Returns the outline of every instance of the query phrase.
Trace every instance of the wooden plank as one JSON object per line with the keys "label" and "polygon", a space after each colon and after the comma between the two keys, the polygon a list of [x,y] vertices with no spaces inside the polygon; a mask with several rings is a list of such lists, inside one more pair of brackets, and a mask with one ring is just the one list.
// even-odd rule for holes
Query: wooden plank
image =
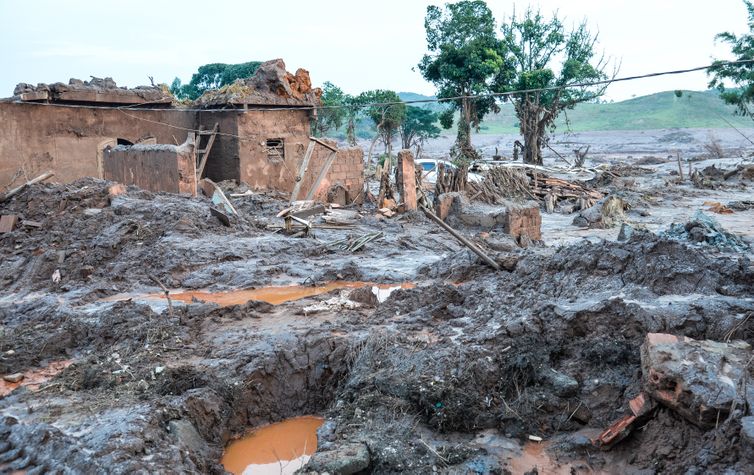
{"label": "wooden plank", "polygon": [[227,214],[238,216],[238,214],[231,202],[230,202],[217,184],[208,178],[204,178],[198,183],[206,197],[209,197],[216,206],[221,206]]}
{"label": "wooden plank", "polygon": [[216,122],[212,130],[207,144],[205,148],[199,153],[203,153],[199,167],[197,173],[197,178],[201,180],[205,168],[210,151],[211,150],[220,124]]}
{"label": "wooden plank", "polygon": [[319,144],[333,152],[338,153],[338,149],[315,137],[309,136],[310,140],[314,141]]}
{"label": "wooden plank", "polygon": [[18,223],[18,216],[13,214],[11,215],[4,215],[0,216],[0,233],[7,233],[13,231],[16,227]]}
{"label": "wooden plank", "polygon": [[316,140],[310,140],[307,150],[306,150],[304,158],[300,167],[299,172],[295,179],[296,181],[294,188],[291,195],[291,203],[297,201],[301,186],[304,175],[308,168],[313,152],[315,146],[317,142]]}
{"label": "wooden plank", "polygon": [[18,193],[27,187],[32,185],[46,180],[54,176],[54,172],[49,171],[11,190],[4,195],[0,201],[6,200]]}
{"label": "wooden plank", "polygon": [[[311,187],[304,200],[312,200],[314,195],[316,192],[322,181],[329,171],[330,168],[337,155],[336,151],[331,151],[317,178]],[[327,148],[333,150],[332,146]]]}

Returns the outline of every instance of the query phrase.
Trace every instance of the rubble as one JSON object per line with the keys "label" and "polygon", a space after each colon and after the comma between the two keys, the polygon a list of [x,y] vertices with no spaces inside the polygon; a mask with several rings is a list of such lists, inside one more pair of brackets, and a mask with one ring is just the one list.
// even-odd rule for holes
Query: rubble
{"label": "rubble", "polygon": [[721,343],[712,341],[698,341],[690,338],[650,332],[642,346],[641,353],[644,390],[654,399],[675,411],[692,423],[704,429],[715,428],[738,407],[743,408],[747,406],[746,394],[754,394],[754,383],[750,379],[750,368],[753,354],[750,345],[744,342]]}
{"label": "rubble", "polygon": [[73,78],[66,84],[59,82],[51,84],[40,83],[35,86],[30,84],[20,83],[16,86],[13,92],[13,99],[24,101],[80,102],[96,102],[130,104],[148,103],[159,104],[170,104],[175,100],[165,86],[140,86],[130,89],[126,87],[118,87],[115,81],[111,78],[99,78],[93,77],[89,82]]}
{"label": "rubble", "polygon": [[280,58],[262,63],[251,78],[237,80],[232,84],[213,90],[209,90],[195,101],[196,105],[208,107],[229,104],[287,105],[316,105],[320,104],[321,89],[312,87],[308,71],[300,68],[293,74],[287,72],[285,62]]}
{"label": "rubble", "polygon": [[750,247],[748,243],[744,242],[741,238],[727,231],[714,219],[701,211],[697,211],[692,220],[684,224],[675,223],[671,224],[668,230],[661,233],[661,235],[674,239],[713,246],[722,251],[740,252],[744,251]]}
{"label": "rubble", "polygon": [[629,206],[622,198],[612,195],[598,201],[592,206],[584,210],[581,210],[573,220],[573,226],[588,228],[610,228],[623,223],[626,219],[625,212]]}

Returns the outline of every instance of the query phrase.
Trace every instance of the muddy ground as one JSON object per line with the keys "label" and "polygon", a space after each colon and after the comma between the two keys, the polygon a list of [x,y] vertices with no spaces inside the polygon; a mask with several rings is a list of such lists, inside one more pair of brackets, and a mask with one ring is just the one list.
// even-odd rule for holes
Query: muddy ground
{"label": "muddy ground", "polygon": [[[641,386],[640,345],[649,331],[722,341],[730,337],[754,344],[754,272],[750,251],[733,252],[657,235],[673,221],[684,222],[708,200],[726,203],[751,197],[751,181],[738,180],[710,189],[676,181],[671,161],[644,165],[592,183],[603,191],[618,194],[631,205],[626,218],[636,230],[629,240],[617,241],[618,229],[581,229],[570,224],[576,213],[543,214],[543,241],[523,250],[496,229],[461,228],[507,270],[493,271],[421,215],[413,213],[382,219],[366,204],[356,227],[315,229],[315,237],[294,238],[268,228],[282,223],[274,216],[286,206],[285,195],[261,194],[232,198],[241,215],[234,227],[226,227],[210,214],[208,200],[130,189],[123,195],[109,196],[107,182],[87,178],[68,185],[38,184],[6,202],[2,208],[40,226],[24,226],[0,237],[0,374],[29,373],[57,362],[71,363],[54,376],[0,397],[0,472],[223,472],[219,457],[228,441],[259,425],[303,414],[324,414],[318,449],[321,454],[342,454],[347,447],[367,447],[367,473],[523,473],[538,467],[539,473],[750,473],[751,462],[739,437],[740,421],[730,417],[706,432],[665,408],[609,451],[597,450],[589,440],[627,412],[626,402],[638,394]],[[223,307],[198,300],[187,304],[160,299],[157,281],[173,291],[220,291],[293,284],[314,285],[334,281],[416,284],[416,288],[396,290],[382,303],[366,289],[344,289],[276,305],[256,301]],[[716,216],[725,227],[751,242],[754,210]],[[378,230],[385,235],[353,254],[327,244]],[[746,160],[735,157],[717,163],[728,167]],[[245,191],[225,183],[226,192]]]}

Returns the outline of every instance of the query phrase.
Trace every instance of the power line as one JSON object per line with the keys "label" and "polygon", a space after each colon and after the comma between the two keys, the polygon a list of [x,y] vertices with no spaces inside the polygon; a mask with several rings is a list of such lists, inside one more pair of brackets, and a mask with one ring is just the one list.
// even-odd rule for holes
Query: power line
{"label": "power line", "polygon": [[519,90],[473,95],[464,95],[442,98],[433,98],[402,101],[396,101],[365,103],[356,106],[346,105],[331,105],[327,106],[319,105],[267,107],[253,107],[212,109],[202,108],[145,108],[140,105],[116,106],[105,106],[70,104],[30,102],[16,101],[17,102],[47,106],[75,108],[83,108],[152,111],[206,112],[211,113],[228,112],[235,111],[241,113],[249,111],[280,111],[303,110],[323,110],[359,108],[397,105],[403,104],[438,103],[469,99],[496,98],[574,88],[584,88],[662,76],[677,75],[706,70],[715,67],[754,64],[754,60],[741,60],[739,61],[719,62],[709,65],[677,70],[657,72],[631,76],[594,81]]}

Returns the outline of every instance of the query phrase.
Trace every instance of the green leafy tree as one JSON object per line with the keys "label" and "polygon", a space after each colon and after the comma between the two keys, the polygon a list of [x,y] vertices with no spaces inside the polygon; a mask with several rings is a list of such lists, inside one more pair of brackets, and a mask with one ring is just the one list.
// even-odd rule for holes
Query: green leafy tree
{"label": "green leafy tree", "polygon": [[503,71],[496,84],[496,91],[501,92],[518,91],[556,87],[550,90],[516,94],[511,96],[520,125],[520,130],[524,140],[524,162],[542,165],[542,149],[547,143],[547,132],[554,129],[556,119],[560,113],[582,102],[594,101],[604,93],[606,85],[592,87],[578,85],[606,79],[606,61],[604,56],[598,57],[595,52],[596,36],[591,34],[584,23],[568,32],[556,14],[549,20],[544,18],[540,12],[528,9],[522,17],[513,16],[502,25],[503,42],[514,65],[512,71]]}
{"label": "green leafy tree", "polygon": [[413,146],[416,150],[415,153],[418,159],[422,147],[426,140],[430,138],[434,138],[440,136],[440,128],[436,125],[439,119],[438,114],[430,110],[418,107],[407,106],[404,119],[400,127],[401,142],[404,149],[411,149]]}
{"label": "green leafy tree", "polygon": [[347,142],[352,146],[356,146],[356,122],[362,117],[363,109],[362,97],[347,95],[343,102],[346,106],[345,110],[346,132]]}
{"label": "green leafy tree", "polygon": [[186,99],[195,100],[208,90],[215,89],[231,84],[239,79],[252,77],[262,62],[253,61],[249,62],[236,64],[214,63],[203,65],[198,68],[197,72],[192,75],[191,81],[187,84],[182,84],[179,78],[175,78],[170,87],[171,93],[179,99]]}
{"label": "green leafy tree", "polygon": [[[728,104],[735,105],[739,114],[753,117],[748,107],[754,100],[754,63],[729,64],[724,61],[715,61],[707,73],[713,76],[709,86],[718,89],[723,100]],[[744,0],[748,15],[748,22],[749,32],[739,35],[729,32],[724,32],[717,35],[716,39],[729,44],[736,61],[754,60],[754,4],[748,0]],[[727,87],[728,83],[735,87]]]}
{"label": "green leafy tree", "polygon": [[444,9],[436,6],[428,6],[425,21],[426,36],[429,53],[424,56],[418,66],[424,78],[438,87],[438,98],[461,98],[450,101],[453,106],[441,115],[441,124],[445,129],[452,126],[455,113],[459,111],[459,118],[457,138],[453,151],[454,158],[464,164],[478,157],[471,144],[471,127],[477,128],[486,114],[497,109],[495,100],[491,97],[473,99],[466,96],[481,95],[491,92],[494,82],[500,78],[501,72],[509,70],[503,45],[497,36],[495,20],[484,0],[466,0],[444,5]]}
{"label": "green leafy tree", "polygon": [[321,98],[323,108],[318,110],[318,115],[314,127],[315,135],[321,137],[326,135],[329,131],[337,129],[341,127],[346,119],[347,113],[346,102],[349,96],[343,92],[340,88],[330,82],[325,82],[322,88],[323,92]]}
{"label": "green leafy tree", "polygon": [[372,120],[376,127],[378,136],[383,141],[389,157],[392,151],[392,143],[404,119],[406,112],[406,106],[401,100],[396,92],[388,90],[378,90],[365,91],[359,95],[357,103],[363,108],[365,114]]}

